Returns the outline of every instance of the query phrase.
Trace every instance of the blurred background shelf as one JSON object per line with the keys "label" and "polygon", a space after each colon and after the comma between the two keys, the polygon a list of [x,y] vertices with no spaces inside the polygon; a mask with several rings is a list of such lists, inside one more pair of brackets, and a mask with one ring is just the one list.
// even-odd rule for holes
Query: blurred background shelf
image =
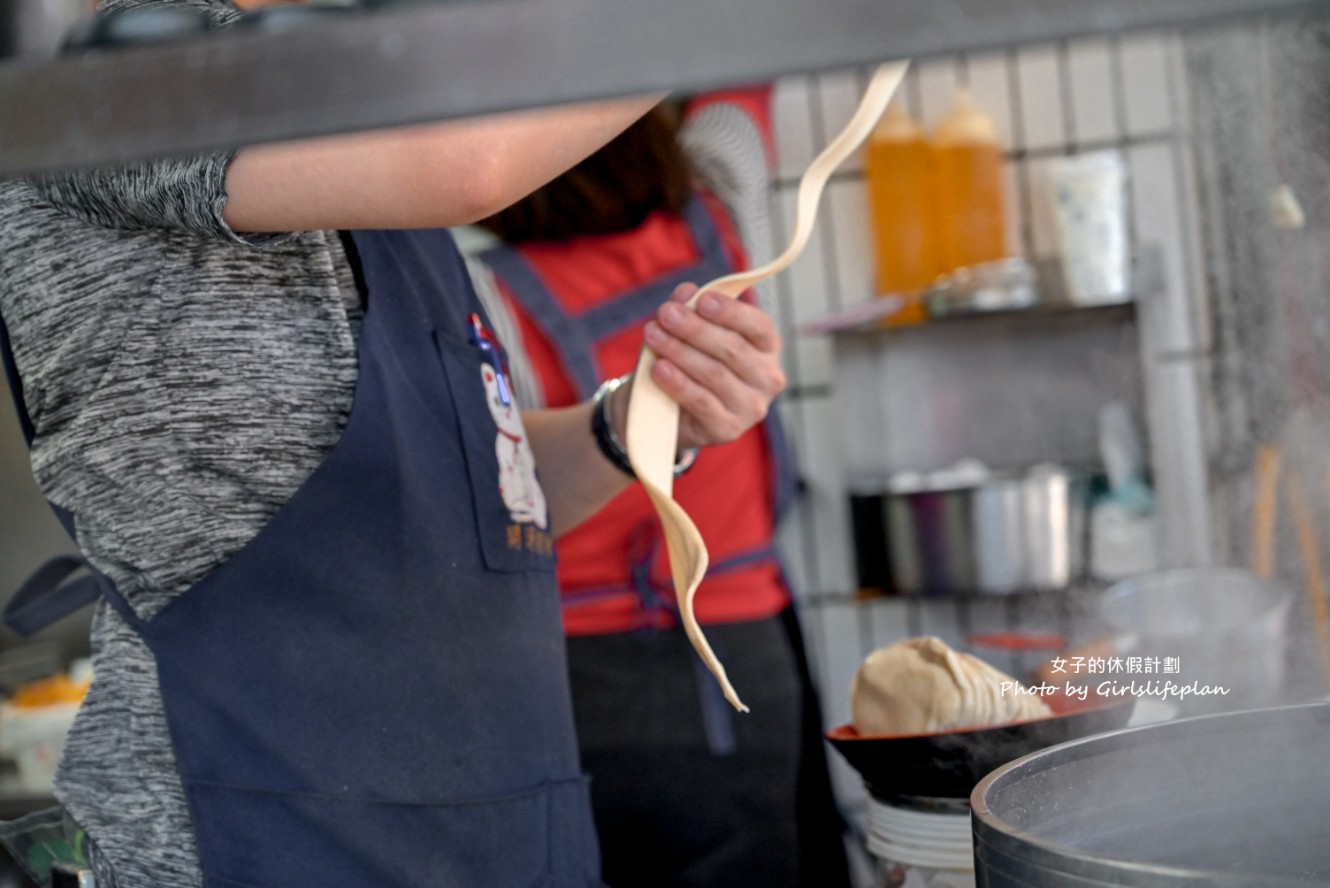
{"label": "blurred background shelf", "polygon": [[889,335],[927,333],[931,330],[956,324],[981,324],[993,320],[1036,323],[1043,319],[1069,316],[1091,316],[1108,323],[1130,319],[1137,310],[1137,306],[1159,292],[1164,286],[1162,253],[1156,245],[1146,245],[1139,248],[1133,271],[1133,285],[1128,293],[1100,303],[1075,303],[1067,297],[1060,264],[1054,257],[1033,262],[1034,286],[1038,297],[1031,304],[998,306],[989,308],[950,308],[944,311],[931,308],[927,322],[915,324],[888,326],[881,322],[900,308],[900,297],[888,296],[833,312],[804,322],[797,328],[800,335]]}

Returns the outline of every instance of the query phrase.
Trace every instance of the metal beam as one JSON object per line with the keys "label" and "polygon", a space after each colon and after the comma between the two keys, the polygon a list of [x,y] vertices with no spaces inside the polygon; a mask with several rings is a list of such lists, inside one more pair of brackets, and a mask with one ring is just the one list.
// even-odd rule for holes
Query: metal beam
{"label": "metal beam", "polygon": [[163,43],[91,50],[58,59],[16,59],[0,64],[0,174],[14,174],[402,124],[662,89],[689,90],[821,69],[1061,38],[1330,6],[1328,0],[469,0],[326,12],[276,33],[241,27]]}

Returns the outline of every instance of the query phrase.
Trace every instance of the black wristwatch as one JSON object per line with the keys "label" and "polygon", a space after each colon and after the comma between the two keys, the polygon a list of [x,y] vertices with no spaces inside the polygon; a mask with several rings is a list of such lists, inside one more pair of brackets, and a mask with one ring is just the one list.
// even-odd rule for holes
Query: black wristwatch
{"label": "black wristwatch", "polygon": [[[636,477],[624,445],[614,430],[610,414],[612,394],[629,379],[629,375],[607,380],[594,392],[591,422],[592,434],[601,453],[619,470],[631,477]],[[677,478],[688,471],[696,461],[698,453],[697,448],[687,448],[677,454],[673,472]]]}

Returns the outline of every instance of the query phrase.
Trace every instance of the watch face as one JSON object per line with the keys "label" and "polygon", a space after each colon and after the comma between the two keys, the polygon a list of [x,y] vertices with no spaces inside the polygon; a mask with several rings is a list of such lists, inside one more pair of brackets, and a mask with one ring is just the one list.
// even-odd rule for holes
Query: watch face
{"label": "watch face", "polygon": [[673,471],[674,477],[679,477],[688,471],[696,462],[700,451],[696,448],[688,448],[678,453]]}

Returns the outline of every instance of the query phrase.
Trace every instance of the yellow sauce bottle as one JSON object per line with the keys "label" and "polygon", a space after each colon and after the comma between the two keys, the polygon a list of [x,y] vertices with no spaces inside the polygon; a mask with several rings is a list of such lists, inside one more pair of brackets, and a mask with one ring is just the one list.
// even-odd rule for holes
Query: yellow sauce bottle
{"label": "yellow sauce bottle", "polygon": [[876,267],[876,291],[879,296],[898,294],[906,299],[905,306],[886,320],[891,325],[917,323],[927,319],[919,295],[941,272],[935,226],[931,149],[923,130],[908,114],[899,102],[894,102],[869,138],[865,162]]}
{"label": "yellow sauce bottle", "polygon": [[996,123],[975,107],[968,91],[961,91],[951,112],[936,126],[933,141],[939,248],[942,272],[1003,258],[1008,255],[1002,176],[1003,161]]}

